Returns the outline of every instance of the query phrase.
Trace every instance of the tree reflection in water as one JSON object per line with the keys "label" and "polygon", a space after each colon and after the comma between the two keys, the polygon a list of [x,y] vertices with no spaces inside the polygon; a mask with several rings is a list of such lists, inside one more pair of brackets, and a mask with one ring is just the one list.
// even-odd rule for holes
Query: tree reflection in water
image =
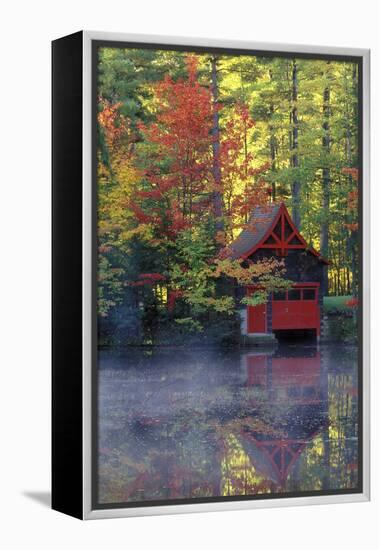
{"label": "tree reflection in water", "polygon": [[111,503],[186,498],[347,489],[356,487],[358,478],[357,400],[357,351],[354,347],[323,346],[319,348],[295,345],[265,353],[261,351],[242,353],[208,350],[154,350],[130,353],[99,352],[99,503]]}

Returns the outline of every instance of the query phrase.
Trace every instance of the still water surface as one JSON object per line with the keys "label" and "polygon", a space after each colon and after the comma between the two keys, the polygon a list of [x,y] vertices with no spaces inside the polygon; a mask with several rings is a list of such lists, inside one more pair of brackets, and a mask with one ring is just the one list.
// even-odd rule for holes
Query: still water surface
{"label": "still water surface", "polygon": [[239,351],[164,349],[131,351],[103,350],[99,352],[99,503],[110,503],[210,497],[348,489],[356,488],[358,480],[358,451],[357,348],[350,346],[319,346],[297,345],[281,346],[274,351]]}

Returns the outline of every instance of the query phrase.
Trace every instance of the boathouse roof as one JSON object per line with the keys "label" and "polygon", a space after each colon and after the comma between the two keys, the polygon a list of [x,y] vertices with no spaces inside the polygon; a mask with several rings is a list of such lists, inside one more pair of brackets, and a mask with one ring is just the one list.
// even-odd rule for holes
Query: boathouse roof
{"label": "boathouse roof", "polygon": [[309,246],[298,230],[289,214],[285,204],[281,202],[256,207],[251,213],[248,221],[238,236],[224,251],[224,255],[232,259],[245,259],[252,255],[258,248],[270,248],[282,255],[285,255],[289,249],[306,249],[324,263],[328,263],[316,250]]}

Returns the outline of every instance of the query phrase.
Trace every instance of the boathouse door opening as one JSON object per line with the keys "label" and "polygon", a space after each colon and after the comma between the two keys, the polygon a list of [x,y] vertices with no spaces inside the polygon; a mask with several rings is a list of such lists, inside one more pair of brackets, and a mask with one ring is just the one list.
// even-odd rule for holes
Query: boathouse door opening
{"label": "boathouse door opening", "polygon": [[[268,326],[267,311],[267,304],[263,304],[256,306],[248,306],[247,310],[247,325],[248,333],[252,334],[257,333],[283,331],[310,330],[315,331],[318,338],[320,334],[319,283],[311,282],[309,283],[298,283],[293,285],[289,290],[278,292],[273,294],[271,300],[271,327]],[[251,294],[251,289],[248,289],[246,293]]]}
{"label": "boathouse door opening", "polygon": [[286,292],[274,293],[272,303],[272,331],[281,330],[303,330],[312,329],[316,330],[318,337],[320,333],[320,313],[318,299],[319,283],[306,283],[302,284],[296,284]]}

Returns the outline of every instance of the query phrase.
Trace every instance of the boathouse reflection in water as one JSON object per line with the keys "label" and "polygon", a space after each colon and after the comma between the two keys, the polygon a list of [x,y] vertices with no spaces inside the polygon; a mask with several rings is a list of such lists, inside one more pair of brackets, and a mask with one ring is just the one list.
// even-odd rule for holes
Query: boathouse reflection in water
{"label": "boathouse reflection in water", "polygon": [[114,354],[101,351],[99,377],[99,499],[100,503],[242,495],[347,489],[356,487],[358,464],[357,415],[357,353],[355,348],[302,346],[281,346],[276,351],[240,353],[210,350],[152,350],[147,353]]}

